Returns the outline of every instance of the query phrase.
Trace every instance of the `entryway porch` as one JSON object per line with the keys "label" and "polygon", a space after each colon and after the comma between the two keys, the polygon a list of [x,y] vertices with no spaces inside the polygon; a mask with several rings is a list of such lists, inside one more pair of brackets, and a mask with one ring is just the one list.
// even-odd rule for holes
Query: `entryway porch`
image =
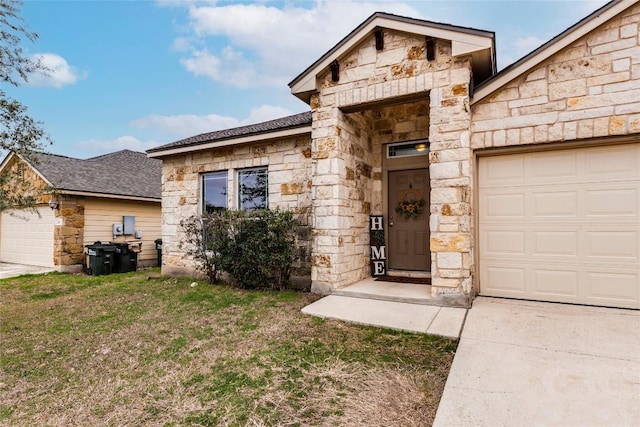
{"label": "entryway porch", "polygon": [[303,308],[303,313],[319,317],[410,332],[431,334],[458,339],[466,317],[467,309],[455,307],[443,307],[436,305],[431,296],[430,285],[377,281],[373,278],[367,278],[351,285],[333,291],[331,295],[325,297]]}

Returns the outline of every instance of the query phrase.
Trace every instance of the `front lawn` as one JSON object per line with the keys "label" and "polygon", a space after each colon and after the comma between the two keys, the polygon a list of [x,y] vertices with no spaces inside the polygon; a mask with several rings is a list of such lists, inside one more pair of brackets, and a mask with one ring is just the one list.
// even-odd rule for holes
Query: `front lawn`
{"label": "front lawn", "polygon": [[300,309],[319,297],[307,293],[242,291],[224,286],[210,286],[201,281],[191,287],[193,279],[158,278],[157,270],[97,277],[78,275],[50,274],[0,280],[0,426],[226,426],[316,425],[355,426],[424,426],[431,425],[457,344],[447,339],[321,320],[300,314]]}

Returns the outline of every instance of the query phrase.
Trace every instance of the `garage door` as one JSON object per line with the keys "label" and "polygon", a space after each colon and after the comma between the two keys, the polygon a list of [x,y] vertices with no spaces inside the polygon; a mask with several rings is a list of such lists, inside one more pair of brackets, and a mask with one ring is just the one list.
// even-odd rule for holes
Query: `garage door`
{"label": "garage door", "polygon": [[640,308],[640,143],[621,145],[482,157],[479,161],[479,256],[480,292],[485,295],[619,307]]}
{"label": "garage door", "polygon": [[13,216],[6,212],[2,213],[0,224],[0,261],[10,263],[17,263],[49,267],[53,267],[54,234],[54,215],[52,210],[48,207],[37,208],[40,216],[35,213],[22,211]]}

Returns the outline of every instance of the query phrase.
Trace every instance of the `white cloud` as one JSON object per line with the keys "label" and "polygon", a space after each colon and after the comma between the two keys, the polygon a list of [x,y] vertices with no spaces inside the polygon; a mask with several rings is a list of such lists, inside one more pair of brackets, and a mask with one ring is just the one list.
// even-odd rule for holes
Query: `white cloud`
{"label": "white cloud", "polygon": [[223,116],[214,114],[206,115],[195,115],[191,114],[177,115],[151,115],[132,121],[130,125],[135,128],[140,129],[157,131],[178,138],[186,137],[198,134],[203,133],[271,120],[292,114],[292,112],[284,108],[275,106],[264,105],[251,110],[248,117],[244,119],[239,119],[229,116]]}
{"label": "white cloud", "polygon": [[282,9],[262,3],[248,4],[199,5],[194,3],[189,7],[190,27],[194,36],[204,43],[224,40],[226,47],[213,49],[213,43],[209,43],[209,49],[192,49],[189,56],[182,58],[181,62],[186,69],[195,74],[237,87],[249,87],[265,85],[276,86],[284,85],[335,44],[371,14],[383,8],[387,12],[420,18],[419,12],[409,4],[398,2],[364,2],[348,0],[333,1],[327,0],[318,0],[312,3],[290,3]]}
{"label": "white cloud", "polygon": [[126,149],[136,151],[143,152],[150,148],[161,145],[161,143],[154,141],[142,141],[132,136],[123,136],[113,139],[104,140],[98,139],[92,139],[80,141],[76,145],[89,152],[98,153],[107,153]]}
{"label": "white cloud", "polygon": [[239,121],[233,117],[216,115],[217,114],[203,115],[183,114],[181,115],[151,115],[133,121],[129,124],[134,128],[141,129],[154,130],[175,137],[180,137],[194,135],[201,133],[237,126]]}
{"label": "white cloud", "polygon": [[257,72],[254,64],[244,58],[242,52],[237,51],[230,47],[227,47],[222,50],[222,54],[219,56],[212,55],[208,50],[200,51],[193,51],[191,58],[182,58],[180,63],[189,71],[198,76],[205,76],[217,81],[222,81],[232,86],[244,88],[249,87],[257,78]]}
{"label": "white cloud", "polygon": [[289,110],[283,107],[264,105],[257,108],[252,109],[248,118],[242,121],[243,124],[247,124],[258,123],[279,118],[294,114]]}
{"label": "white cloud", "polygon": [[38,60],[46,69],[46,71],[40,71],[29,75],[28,84],[32,86],[61,88],[61,87],[75,84],[78,80],[85,79],[89,73],[81,71],[67,63],[65,59],[59,55],[52,53],[37,53],[32,56],[32,60]]}
{"label": "white cloud", "polygon": [[179,37],[174,40],[174,41],[171,47],[171,50],[179,52],[186,52],[191,50],[194,49],[192,42],[189,38],[185,37]]}
{"label": "white cloud", "polygon": [[529,36],[527,37],[521,37],[516,39],[512,44],[514,47],[514,54],[517,55],[522,56],[530,52],[543,44],[547,40],[543,40],[535,36]]}
{"label": "white cloud", "polygon": [[582,9],[583,13],[591,13],[608,3],[609,3],[610,0],[588,0],[582,2]]}

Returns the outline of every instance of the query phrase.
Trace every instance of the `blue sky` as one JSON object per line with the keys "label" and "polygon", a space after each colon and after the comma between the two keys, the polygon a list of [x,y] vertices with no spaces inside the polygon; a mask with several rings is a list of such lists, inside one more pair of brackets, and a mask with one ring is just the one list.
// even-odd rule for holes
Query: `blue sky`
{"label": "blue sky", "polygon": [[28,83],[16,88],[6,88],[10,95],[27,105],[32,116],[41,121],[54,142],[49,152],[83,158],[127,148],[140,151],[199,133],[254,123],[307,110],[308,106],[290,94],[287,83],[375,11],[379,11],[488,30],[496,32],[499,69],[511,63],[606,3],[602,0],[578,1],[427,1],[423,0],[387,1],[320,0],[316,1],[86,1],[26,1],[22,8],[22,15],[32,31],[39,33],[40,39],[24,46],[28,54],[41,57],[53,72],[49,76],[33,75]]}

